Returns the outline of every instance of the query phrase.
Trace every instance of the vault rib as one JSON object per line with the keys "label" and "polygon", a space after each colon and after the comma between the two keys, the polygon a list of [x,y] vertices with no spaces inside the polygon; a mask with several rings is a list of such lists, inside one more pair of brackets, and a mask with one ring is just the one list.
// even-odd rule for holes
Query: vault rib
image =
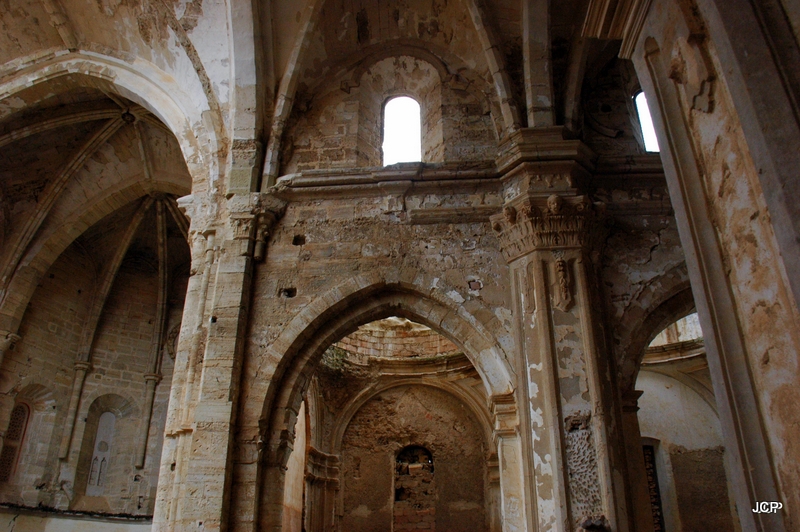
{"label": "vault rib", "polygon": [[55,179],[43,194],[38,208],[27,221],[22,232],[15,243],[7,262],[3,267],[3,272],[0,281],[3,291],[2,299],[4,304],[7,296],[6,291],[24,253],[28,248],[41,225],[55,204],[69,180],[82,166],[86,160],[90,157],[126,123],[121,116],[103,124],[91,137],[71,158],[63,167]]}
{"label": "vault rib", "polygon": [[97,110],[84,111],[54,118],[40,122],[14,130],[8,133],[0,135],[0,147],[2,147],[25,138],[59,128],[86,122],[112,119],[119,116],[119,110],[115,109],[95,109]]}
{"label": "vault rib", "polygon": [[182,234],[188,243],[188,236],[189,222],[183,213],[181,213],[174,198],[168,196],[165,200],[166,206],[173,218]]}

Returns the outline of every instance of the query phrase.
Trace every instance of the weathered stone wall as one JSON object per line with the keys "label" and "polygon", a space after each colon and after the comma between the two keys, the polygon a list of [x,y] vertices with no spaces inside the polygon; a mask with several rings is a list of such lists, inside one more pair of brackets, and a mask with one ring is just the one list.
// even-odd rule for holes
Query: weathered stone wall
{"label": "weathered stone wall", "polygon": [[287,131],[287,149],[282,154],[284,162],[282,171],[286,174],[312,169],[382,166],[383,110],[386,101],[397,96],[410,96],[421,105],[422,162],[486,160],[495,157],[497,140],[487,106],[469,85],[447,77],[442,79],[443,70],[420,58],[402,54],[344,74],[318,88],[318,95],[306,104],[308,108]]}
{"label": "weathered stone wall", "polygon": [[[9,396],[32,402],[33,413],[15,477],[3,490],[4,501],[34,507],[40,505],[83,511],[152,515],[166,409],[165,401],[172,373],[172,360],[165,356],[152,422],[146,429],[149,433],[145,469],[135,469],[134,459],[142,434],[145,383],[157,296],[152,266],[132,260],[123,264],[106,305],[95,336],[91,370],[85,382],[70,454],[64,464],[57,457],[59,443],[63,435],[74,370],[73,365],[96,282],[94,276],[95,264],[76,247],[71,247],[56,263],[34,296],[20,330],[24,337],[13,351],[7,352],[3,386]],[[103,402],[111,394],[127,406],[105,405],[122,416],[117,420],[104,497],[84,497],[95,432],[84,423],[96,400]],[[30,386],[42,387],[32,401],[25,396]],[[173,297],[183,298],[179,287]]]}
{"label": "weathered stone wall", "polygon": [[340,530],[382,531],[392,528],[395,499],[395,461],[397,453],[407,445],[420,445],[431,451],[434,460],[435,524],[430,529],[456,531],[488,530],[485,486],[486,470],[476,464],[485,463],[486,451],[477,425],[464,406],[448,394],[426,387],[413,386],[389,390],[370,400],[356,414],[345,432],[342,449],[343,509]]}

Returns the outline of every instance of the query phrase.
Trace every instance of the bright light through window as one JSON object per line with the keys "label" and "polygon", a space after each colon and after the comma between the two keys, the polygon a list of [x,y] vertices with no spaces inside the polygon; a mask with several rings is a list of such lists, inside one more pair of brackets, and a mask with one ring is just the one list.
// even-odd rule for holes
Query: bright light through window
{"label": "bright light through window", "polygon": [[660,151],[647,101],[644,93],[640,92],[635,98],[636,105],[644,141],[645,149],[648,152],[658,152]]}
{"label": "bright light through window", "polygon": [[420,104],[411,98],[405,97],[397,97],[386,103],[384,111],[384,136],[383,151],[384,165],[389,165],[401,162],[421,162],[421,119]]}

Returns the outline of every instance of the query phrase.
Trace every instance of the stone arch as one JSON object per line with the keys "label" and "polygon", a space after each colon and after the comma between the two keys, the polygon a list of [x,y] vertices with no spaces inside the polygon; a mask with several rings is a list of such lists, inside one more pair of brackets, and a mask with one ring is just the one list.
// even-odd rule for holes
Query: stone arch
{"label": "stone arch", "polygon": [[48,409],[46,408],[57,406],[57,401],[51,389],[47,386],[36,381],[32,381],[23,386],[17,394],[17,400],[25,401],[32,406],[34,410],[38,411]]}
{"label": "stone arch", "polygon": [[668,325],[692,312],[695,307],[693,296],[690,286],[665,299],[647,315],[633,334],[634,341],[631,345],[631,355],[635,356],[636,370],[632,377],[632,381],[623,380],[623,384],[633,386],[635,382],[646,348],[655,337],[659,333]]}
{"label": "stone arch", "polygon": [[49,56],[40,60],[30,59],[31,66],[14,72],[0,79],[0,102],[34,85],[67,75],[81,75],[87,78],[86,85],[108,90],[132,101],[154,114],[165,124],[177,139],[193,180],[194,188],[200,183],[212,181],[223,169],[215,154],[226,148],[227,142],[211,123],[204,120],[204,112],[210,110],[197,107],[194,99],[175,82],[169,82],[171,77],[151,63],[141,60],[133,64],[108,56],[76,52],[63,56],[55,57]]}
{"label": "stone arch", "polygon": [[[623,391],[633,388],[646,347],[659,332],[672,321],[688,314],[694,306],[694,302],[687,271],[685,263],[681,263],[662,275],[652,280],[637,296],[636,300],[632,302],[616,328],[624,334],[618,340],[617,348],[618,364],[621,376],[620,386]],[[685,312],[680,316],[675,317],[679,312]]]}
{"label": "stone arch", "polygon": [[[284,466],[292,450],[293,432],[303,393],[309,385],[318,362],[327,347],[363,324],[394,315],[411,319],[429,326],[461,347],[479,374],[489,397],[507,397],[515,388],[507,355],[501,347],[501,325],[496,318],[482,319],[475,316],[487,316],[486,312],[468,312],[464,305],[454,305],[456,292],[446,286],[436,286],[441,280],[425,279],[423,273],[412,271],[400,278],[389,279],[377,273],[348,280],[314,300],[288,324],[284,332],[267,350],[265,356],[279,362],[265,398],[260,424],[266,448],[259,464],[257,512],[260,526],[268,528],[276,516],[268,513],[282,502],[270,500],[283,490],[274,484],[283,485],[278,470]],[[266,477],[273,484],[270,490],[263,489]],[[422,286],[430,286],[429,290],[423,292]]]}

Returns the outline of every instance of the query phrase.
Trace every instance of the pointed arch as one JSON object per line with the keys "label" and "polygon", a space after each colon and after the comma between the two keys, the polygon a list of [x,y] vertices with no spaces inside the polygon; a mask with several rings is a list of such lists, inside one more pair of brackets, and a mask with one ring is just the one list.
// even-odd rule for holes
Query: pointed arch
{"label": "pointed arch", "polygon": [[169,75],[153,64],[139,59],[134,64],[109,56],[88,52],[75,52],[59,56],[33,57],[18,59],[18,64],[30,65],[0,77],[0,101],[13,96],[33,86],[67,75],[85,78],[80,84],[118,94],[150,111],[165,124],[177,139],[193,180],[193,188],[200,184],[212,183],[223,170],[216,155],[226,147],[227,141],[214,127],[208,127],[203,114],[211,110],[208,106],[198,106],[197,101]]}

